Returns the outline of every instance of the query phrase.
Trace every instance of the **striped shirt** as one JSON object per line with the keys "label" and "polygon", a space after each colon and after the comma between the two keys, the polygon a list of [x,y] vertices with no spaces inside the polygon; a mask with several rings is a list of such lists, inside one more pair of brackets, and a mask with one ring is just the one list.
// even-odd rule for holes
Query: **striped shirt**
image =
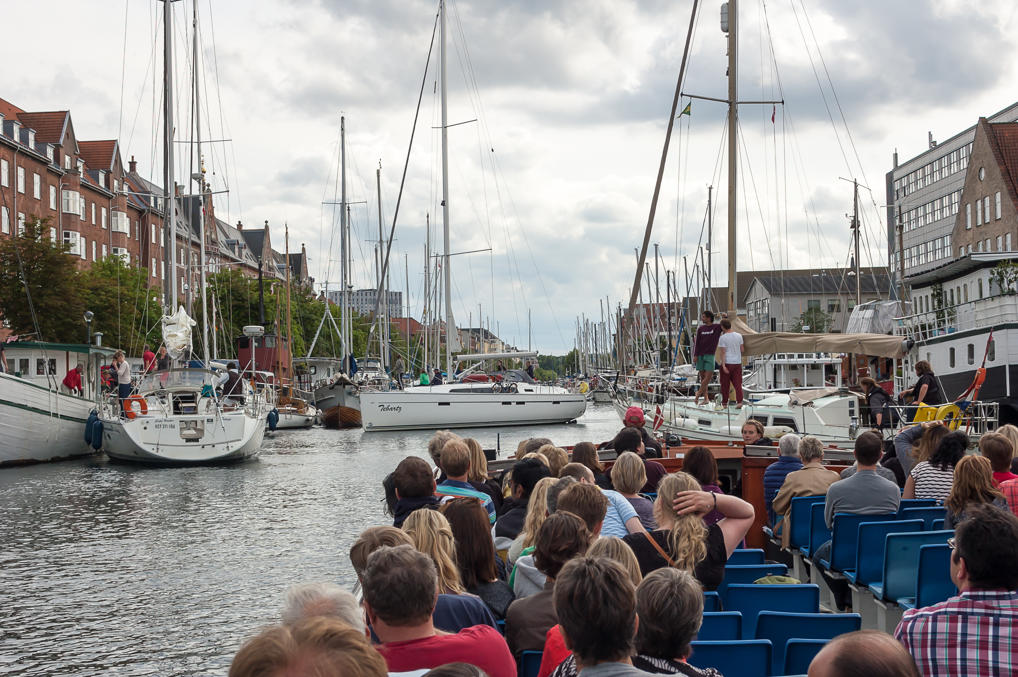
{"label": "striped shirt", "polygon": [[894,634],[914,658],[921,674],[928,677],[954,676],[977,677],[994,677],[1000,675],[1014,675],[1018,669],[1018,592],[1002,590],[972,590],[933,606],[906,611]]}
{"label": "striped shirt", "polygon": [[489,495],[475,489],[469,483],[448,479],[437,485],[435,494],[442,503],[456,498],[469,497],[479,499],[487,512],[490,523],[494,524],[496,518],[494,505]]}
{"label": "striped shirt", "polygon": [[954,472],[953,466],[943,470],[923,460],[913,467],[910,474],[915,483],[915,499],[934,499],[940,503],[947,499],[952,489]]}
{"label": "striped shirt", "polygon": [[1001,483],[999,489],[1003,493],[1010,511],[1018,517],[1018,480],[1011,480]]}

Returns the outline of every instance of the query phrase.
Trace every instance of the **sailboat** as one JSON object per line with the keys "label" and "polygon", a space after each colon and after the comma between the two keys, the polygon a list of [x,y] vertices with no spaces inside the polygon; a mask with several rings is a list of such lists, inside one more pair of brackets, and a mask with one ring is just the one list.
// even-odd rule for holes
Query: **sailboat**
{"label": "sailboat", "polygon": [[[360,395],[360,412],[365,431],[548,424],[571,422],[584,414],[586,406],[585,394],[571,392],[563,388],[538,384],[521,371],[500,382],[461,382],[411,387],[404,390],[380,391],[362,391]],[[442,159],[442,204],[444,249],[443,262],[446,348],[445,371],[451,379],[453,372],[453,353],[458,350],[459,340],[451,309],[451,265],[448,164],[448,122],[446,68],[446,9],[444,0],[439,1],[440,42],[440,79]],[[536,356],[536,353],[507,353],[503,354],[458,355],[457,360],[462,361]]]}
{"label": "sailboat", "polygon": [[[102,448],[110,458],[150,464],[194,464],[245,460],[257,456],[262,443],[268,415],[273,407],[274,391],[268,388],[256,389],[252,383],[240,378],[233,393],[221,398],[216,396],[216,388],[223,380],[223,374],[210,368],[206,296],[205,222],[201,221],[201,291],[203,311],[203,354],[200,367],[176,368],[144,374],[127,399],[122,402],[114,397],[101,399],[99,407]],[[163,342],[175,363],[192,358],[191,329],[196,323],[177,302],[176,251],[176,204],[174,171],[172,77],[172,2],[165,2],[163,15],[165,50],[164,111],[165,250],[167,258],[164,286],[168,308],[162,320]],[[245,328],[245,334],[254,340],[265,334],[263,326],[253,325]],[[201,181],[202,199],[211,199],[203,170]],[[197,33],[195,29],[195,52],[197,48]]]}

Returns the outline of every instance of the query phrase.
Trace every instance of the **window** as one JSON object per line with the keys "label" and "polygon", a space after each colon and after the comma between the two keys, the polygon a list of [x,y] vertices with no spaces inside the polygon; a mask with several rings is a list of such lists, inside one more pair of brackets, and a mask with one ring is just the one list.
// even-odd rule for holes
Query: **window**
{"label": "window", "polygon": [[112,252],[113,256],[119,257],[126,265],[130,265],[130,256],[128,250],[125,248],[117,247],[113,247]]}
{"label": "window", "polygon": [[64,230],[63,235],[63,242],[71,248],[67,252],[72,255],[80,255],[81,241],[80,234],[76,232]]}
{"label": "window", "polygon": [[969,343],[971,344],[967,344],[967,361],[969,365],[974,364],[975,359],[975,355],[974,344]]}
{"label": "window", "polygon": [[966,203],[965,208],[966,206],[965,212],[966,218],[966,229],[971,229],[972,225],[971,203]]}
{"label": "window", "polygon": [[984,222],[988,224],[991,219],[990,196],[988,195],[983,197],[984,212],[985,218]]}
{"label": "window", "polygon": [[982,299],[984,295],[983,282],[983,280],[979,278],[978,283],[978,295],[979,299]]}
{"label": "window", "polygon": [[981,199],[976,201],[976,221],[975,225],[978,226],[982,225],[983,219],[983,202]]}
{"label": "window", "polygon": [[949,350],[949,367],[954,368],[956,364],[956,351],[954,347],[950,347]]}
{"label": "window", "polygon": [[1012,250],[1012,234],[1009,232],[1005,234],[1005,250],[1009,252]]}
{"label": "window", "polygon": [[9,163],[5,158],[0,161],[0,186],[9,187]]}
{"label": "window", "polygon": [[107,229],[107,212],[106,207],[101,207],[101,225],[103,229]]}
{"label": "window", "polygon": [[91,244],[91,252],[92,260],[95,261],[96,259],[96,241],[93,240]]}
{"label": "window", "polygon": [[966,282],[964,285],[963,283],[963,292],[964,302],[968,302],[969,301],[968,286]]}
{"label": "window", "polygon": [[119,190],[119,180],[114,179],[113,184],[113,192],[118,194]]}
{"label": "window", "polygon": [[977,241],[976,246],[977,252],[983,252],[983,241]]}
{"label": "window", "polygon": [[51,227],[50,230],[50,236],[51,242],[54,246],[57,242],[57,232],[56,228]]}
{"label": "window", "polygon": [[956,305],[955,304],[955,300],[954,289],[949,289],[949,293],[948,300],[950,306]]}
{"label": "window", "polygon": [[17,227],[18,235],[20,236],[24,234],[25,222],[25,213],[18,213],[17,218]]}
{"label": "window", "polygon": [[79,217],[83,222],[86,218],[86,201],[82,198],[79,202]]}
{"label": "window", "polygon": [[160,278],[164,278],[165,276],[165,261],[160,259],[159,263],[160,269]]}
{"label": "window", "polygon": [[151,241],[152,245],[157,243],[156,225],[154,224],[150,224],[151,234]]}
{"label": "window", "polygon": [[156,263],[156,259],[153,257],[151,260],[150,274],[154,279],[156,276],[156,271],[157,267]]}
{"label": "window", "polygon": [[827,306],[827,313],[840,313],[840,300],[829,300]]}
{"label": "window", "polygon": [[25,171],[24,167],[19,166],[17,169],[17,192],[24,194],[25,192]]}
{"label": "window", "polygon": [[[112,213],[112,230],[130,235],[130,222],[127,213],[115,210]],[[103,215],[105,218],[105,207],[103,210]]]}
{"label": "window", "polygon": [[92,202],[94,203],[91,203],[91,221],[92,225],[96,225],[96,203]]}
{"label": "window", "polygon": [[57,209],[57,190],[56,186],[50,185],[49,188],[49,205],[50,209],[55,210]]}
{"label": "window", "polygon": [[65,153],[64,156],[64,160],[63,164],[65,170],[70,170],[71,168],[71,159],[70,155]]}
{"label": "window", "polygon": [[42,191],[41,190],[42,186],[41,177],[38,173],[33,173],[33,197],[37,200],[41,200]]}
{"label": "window", "polygon": [[985,245],[984,249],[987,253],[991,251],[991,242],[989,238],[988,238],[984,240],[984,245]]}
{"label": "window", "polygon": [[102,248],[102,258],[104,259],[106,258],[108,253],[107,250],[107,245],[103,243]]}
{"label": "window", "polygon": [[0,231],[4,234],[10,234],[10,222],[9,211],[6,206],[0,206]]}
{"label": "window", "polygon": [[1002,218],[1002,204],[1001,191],[997,191],[995,194],[995,220],[998,220]]}

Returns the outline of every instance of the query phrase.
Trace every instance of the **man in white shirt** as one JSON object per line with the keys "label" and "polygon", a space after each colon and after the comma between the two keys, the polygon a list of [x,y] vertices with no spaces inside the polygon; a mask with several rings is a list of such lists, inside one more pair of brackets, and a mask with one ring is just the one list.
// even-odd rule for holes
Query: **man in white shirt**
{"label": "man in white shirt", "polygon": [[737,408],[743,405],[742,376],[742,359],[743,339],[741,335],[733,330],[731,322],[727,317],[720,322],[723,332],[718,342],[721,361],[720,372],[720,380],[722,403],[722,407],[727,407],[731,388],[735,388],[735,399]]}

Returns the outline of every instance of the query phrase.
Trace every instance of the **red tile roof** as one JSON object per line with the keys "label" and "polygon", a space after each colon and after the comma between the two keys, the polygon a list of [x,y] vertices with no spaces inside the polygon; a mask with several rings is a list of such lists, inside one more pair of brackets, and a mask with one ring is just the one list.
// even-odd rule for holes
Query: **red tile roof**
{"label": "red tile roof", "polygon": [[1013,201],[1018,205],[1018,123],[989,123],[982,119],[980,124],[986,124],[987,138]]}
{"label": "red tile roof", "polygon": [[409,323],[410,335],[412,336],[417,334],[423,330],[423,325],[413,318],[392,318],[390,321],[393,326],[397,329],[400,335],[406,336],[407,330],[407,326]]}
{"label": "red tile roof", "polygon": [[36,130],[36,140],[43,143],[60,144],[62,140],[62,134],[66,125],[66,121],[69,111],[56,111],[52,112],[22,112],[18,114],[19,121],[26,127]]}
{"label": "red tile roof", "polygon": [[90,169],[99,170],[110,171],[113,166],[114,157],[117,150],[117,144],[116,140],[103,140],[99,141],[78,141],[80,157]]}
{"label": "red tile roof", "polygon": [[0,99],[0,114],[4,114],[4,117],[9,119],[16,116],[24,111],[4,99]]}

